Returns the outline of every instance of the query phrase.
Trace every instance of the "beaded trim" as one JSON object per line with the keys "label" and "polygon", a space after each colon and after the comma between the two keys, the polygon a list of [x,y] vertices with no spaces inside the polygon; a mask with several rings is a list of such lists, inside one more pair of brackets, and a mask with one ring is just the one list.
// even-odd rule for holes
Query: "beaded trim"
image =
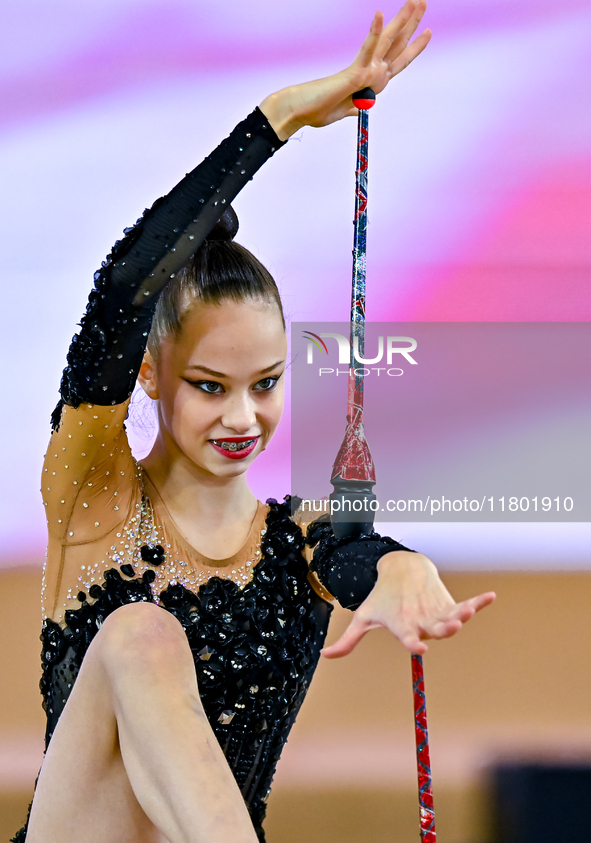
{"label": "beaded trim", "polygon": [[[118,543],[111,546],[108,558],[120,566],[132,565],[134,576],[150,569],[155,572],[155,578],[150,587],[153,594],[158,594],[169,585],[180,584],[190,589],[204,584],[213,577],[232,580],[242,589],[252,580],[254,568],[262,556],[261,543],[267,531],[266,526],[261,530],[255,551],[250,558],[241,564],[233,567],[199,569],[178,550],[173,550],[172,543],[164,541],[164,526],[155,522],[153,507],[145,489],[143,471],[140,465],[136,461],[137,475],[141,491],[141,502],[136,505],[137,512],[122,531],[117,533]],[[154,560],[151,564],[145,561],[145,557],[150,557],[150,550]]]}

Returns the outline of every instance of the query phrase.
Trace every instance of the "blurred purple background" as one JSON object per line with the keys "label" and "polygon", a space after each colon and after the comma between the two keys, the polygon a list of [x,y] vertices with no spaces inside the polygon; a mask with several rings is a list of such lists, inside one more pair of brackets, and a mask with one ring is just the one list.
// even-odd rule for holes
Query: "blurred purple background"
{"label": "blurred purple background", "polygon": [[[1,8],[3,47],[0,57],[0,135],[2,215],[0,266],[4,303],[2,310],[2,534],[0,564],[38,564],[46,542],[38,476],[67,347],[82,312],[95,270],[125,227],[203,158],[264,96],[282,86],[332,73],[352,61],[376,9],[372,2],[227,3],[151,2],[144,0],[57,0],[49,5],[27,0]],[[591,2],[433,0],[423,21],[435,34],[425,54],[390,85],[371,114],[367,319],[386,321],[581,321],[590,319],[591,211]],[[348,316],[356,121],[347,120],[322,130],[304,129],[266,165],[234,203],[242,224],[238,239],[258,254],[278,279],[288,317],[298,321],[344,321]],[[396,535],[446,566],[587,566],[589,531],[584,525],[411,525],[392,525]],[[281,429],[249,475],[258,498],[289,493],[289,410]],[[397,7],[383,7],[388,18]]]}

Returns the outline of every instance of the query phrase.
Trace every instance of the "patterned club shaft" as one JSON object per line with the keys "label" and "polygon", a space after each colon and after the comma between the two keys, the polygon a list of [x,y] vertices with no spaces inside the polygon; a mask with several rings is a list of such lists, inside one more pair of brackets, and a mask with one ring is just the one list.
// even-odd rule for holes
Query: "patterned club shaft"
{"label": "patterned club shaft", "polygon": [[364,378],[354,373],[356,369],[361,369],[353,355],[354,344],[356,341],[359,355],[364,358],[366,277],[367,219],[368,142],[369,112],[364,109],[360,109],[358,119],[357,153],[355,203],[353,263],[352,289],[350,323],[351,358],[350,363],[348,403],[348,416],[352,419],[363,418],[363,396]]}
{"label": "patterned club shaft", "polygon": [[420,836],[422,843],[435,843],[436,839],[431,774],[426,707],[424,684],[423,662],[421,656],[412,654],[412,668],[415,720],[415,727],[420,813]]}
{"label": "patterned club shaft", "polygon": [[348,386],[347,423],[345,435],[333,467],[332,480],[375,481],[375,468],[365,437],[363,422],[363,401],[364,381],[361,364],[353,357],[356,349],[359,356],[364,358],[366,271],[367,190],[368,156],[368,137],[369,113],[367,108],[360,108],[358,118],[354,233],[352,289],[350,327],[351,354]]}

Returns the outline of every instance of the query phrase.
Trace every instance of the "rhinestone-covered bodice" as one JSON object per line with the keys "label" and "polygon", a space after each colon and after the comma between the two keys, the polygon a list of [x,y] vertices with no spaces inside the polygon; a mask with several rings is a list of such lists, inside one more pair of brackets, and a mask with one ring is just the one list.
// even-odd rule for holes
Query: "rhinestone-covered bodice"
{"label": "rhinestone-covered bodice", "polygon": [[[143,534],[143,530],[153,522],[151,516],[131,523],[130,529],[120,531],[127,548],[118,561],[76,598],[77,608],[66,609],[61,625],[46,617],[41,632],[43,673],[40,685],[47,718],[46,746],[48,744],[77,676],[86,651],[107,616],[124,604],[140,601],[156,602],[180,620],[193,655],[201,698],[207,715],[248,806],[259,840],[264,841],[262,826],[268,796],[277,761],[311,681],[327,631],[332,606],[319,596],[309,582],[308,565],[302,554],[304,539],[300,527],[290,518],[290,496],[281,503],[268,499],[260,543],[260,558],[248,570],[245,583],[214,575],[201,585],[183,584],[181,572],[162,590],[154,591],[157,569],[167,570],[157,552],[150,563],[145,561],[137,551],[138,542],[159,538],[167,533]],[[24,842],[25,827],[13,840]],[[136,570],[130,560],[136,553]]]}
{"label": "rhinestone-covered bodice", "polygon": [[[314,672],[326,634],[331,607],[315,590],[305,557],[303,529],[291,516],[291,500],[259,502],[245,543],[233,557],[216,561],[199,554],[182,536],[148,476],[132,456],[124,426],[127,405],[108,407],[86,405],[64,409],[61,428],[53,434],[44,464],[44,493],[50,538],[44,576],[41,689],[47,718],[47,745],[71,691],[87,649],[107,616],[128,602],[155,602],[174,615],[184,627],[193,656],[200,693],[207,716],[242,792],[261,840],[265,804],[276,764]],[[22,843],[24,830],[14,839]]]}
{"label": "rhinestone-covered bodice", "polygon": [[[262,557],[253,570],[252,579],[242,587],[230,580],[215,577],[193,590],[176,581],[160,593],[158,602],[175,616],[183,626],[194,657],[200,693],[208,717],[249,808],[259,839],[264,840],[262,825],[268,795],[276,764],[314,673],[325,637],[332,606],[318,596],[308,581],[308,566],[302,555],[303,537],[299,526],[291,521],[289,496],[282,504],[269,499],[266,530],[261,543]],[[154,602],[149,573],[131,577],[113,568],[106,571],[103,583],[93,585],[93,601],[86,600],[76,610],[67,610],[65,629],[48,619],[43,626],[43,675],[41,686],[48,719],[48,742],[77,675],[85,651],[105,618],[119,606],[138,600]]]}

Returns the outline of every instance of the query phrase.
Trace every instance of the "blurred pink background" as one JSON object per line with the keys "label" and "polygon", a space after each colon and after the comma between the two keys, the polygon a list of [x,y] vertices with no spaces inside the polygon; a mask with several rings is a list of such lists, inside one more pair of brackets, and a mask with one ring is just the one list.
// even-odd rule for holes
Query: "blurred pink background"
{"label": "blurred pink background", "polygon": [[[1,316],[3,414],[0,420],[3,464],[1,565],[40,564],[45,544],[44,517],[38,490],[40,469],[68,343],[83,312],[93,273],[124,228],[195,165],[267,94],[285,85],[331,73],[351,62],[368,28],[376,6],[366,0],[204,4],[136,0],[3,4],[0,79],[1,232],[0,271],[4,300]],[[432,0],[423,22],[435,32],[427,51],[386,89],[371,114],[367,317],[378,321],[581,321],[590,319],[591,209],[591,3],[587,0],[569,2],[486,0]],[[267,264],[280,285],[290,320],[340,321],[348,318],[356,121],[347,120],[322,130],[303,129],[261,170],[234,203],[242,224],[238,238]],[[573,567],[588,566],[589,528],[584,525],[407,525],[392,526],[395,535],[450,567],[493,565],[480,549],[494,536],[498,566],[556,565],[557,553]],[[248,476],[260,499],[289,493],[289,406],[281,430]],[[383,7],[388,18],[397,7]]]}

